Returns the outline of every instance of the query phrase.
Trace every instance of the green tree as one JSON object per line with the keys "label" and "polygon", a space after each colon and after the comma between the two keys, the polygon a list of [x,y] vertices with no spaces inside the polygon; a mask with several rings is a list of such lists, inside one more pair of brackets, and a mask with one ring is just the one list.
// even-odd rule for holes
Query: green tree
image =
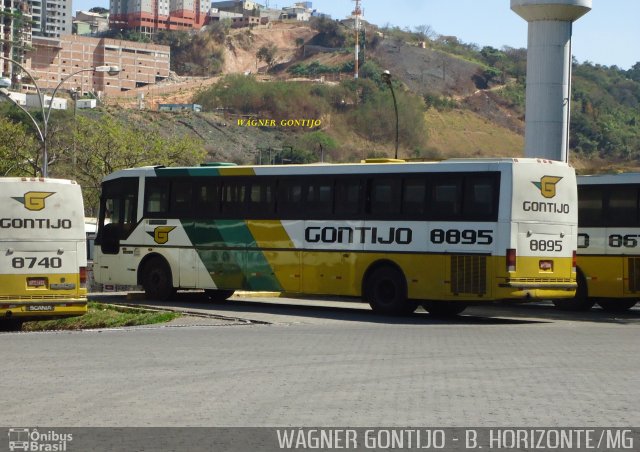
{"label": "green tree", "polygon": [[304,151],[309,155],[309,161],[319,161],[322,159],[325,161],[331,160],[330,158],[338,147],[336,141],[329,135],[325,131],[317,130],[302,135],[293,140],[293,144],[294,148]]}
{"label": "green tree", "polygon": [[138,127],[123,123],[107,115],[103,115],[100,119],[92,119],[81,116],[77,116],[77,126],[71,135],[75,143],[75,153],[67,153],[64,164],[61,162],[56,169],[56,175],[63,177],[70,175],[82,185],[85,198],[85,209],[93,215],[97,210],[99,188],[102,178],[109,173],[120,169],[148,165],[191,165],[203,161],[206,153],[203,149],[203,143],[188,136],[180,136],[165,138],[156,130],[148,126]]}
{"label": "green tree", "polygon": [[260,61],[264,61],[268,66],[268,68],[271,68],[275,62],[278,49],[274,44],[268,44],[270,45],[265,45],[259,48],[258,52],[257,52],[256,56]]}
{"label": "green tree", "polygon": [[0,175],[5,176],[34,176],[38,175],[41,162],[41,148],[40,143],[36,138],[23,124],[14,122],[5,116],[0,116]]}

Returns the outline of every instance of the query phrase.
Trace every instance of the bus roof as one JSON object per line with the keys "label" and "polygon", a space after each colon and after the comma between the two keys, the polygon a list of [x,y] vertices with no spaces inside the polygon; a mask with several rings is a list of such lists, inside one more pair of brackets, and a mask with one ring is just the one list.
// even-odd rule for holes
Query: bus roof
{"label": "bus roof", "polygon": [[478,171],[497,170],[501,167],[510,167],[516,164],[545,164],[569,167],[566,163],[555,161],[532,158],[492,158],[466,159],[456,158],[433,162],[400,162],[320,164],[266,165],[174,167],[149,166],[120,170],[106,176],[102,181],[107,181],[124,177],[155,176],[175,177],[182,176],[230,176],[273,175],[305,175],[320,174],[395,173],[454,171]]}
{"label": "bus roof", "polygon": [[58,184],[73,185],[77,185],[77,182],[73,180],[52,178],[32,177],[0,177],[0,183],[8,183],[31,182],[38,182]]}
{"label": "bus roof", "polygon": [[630,172],[628,173],[606,174],[586,175],[578,176],[577,181],[579,185],[583,185],[624,184],[640,183],[640,173],[636,172]]}

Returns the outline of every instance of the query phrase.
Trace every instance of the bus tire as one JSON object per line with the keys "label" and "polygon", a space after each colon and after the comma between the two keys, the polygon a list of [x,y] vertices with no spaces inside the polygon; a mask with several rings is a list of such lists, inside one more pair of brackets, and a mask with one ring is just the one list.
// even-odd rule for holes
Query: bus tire
{"label": "bus tire", "polygon": [[235,292],[234,290],[214,289],[205,289],[205,294],[211,301],[216,303],[223,302],[229,299]]}
{"label": "bus tire", "polygon": [[400,315],[412,313],[416,309],[416,304],[407,299],[407,292],[406,281],[401,271],[394,267],[388,266],[382,266],[373,270],[368,276],[366,280],[364,293],[365,299],[370,305],[373,311],[378,314],[389,315]]}
{"label": "bus tire", "polygon": [[596,302],[603,310],[607,312],[611,312],[615,313],[624,312],[632,308],[636,304],[637,300],[635,299],[601,299]]}
{"label": "bus tire", "polygon": [[579,268],[577,271],[577,287],[575,296],[573,298],[553,300],[554,305],[560,310],[571,311],[588,311],[595,303],[595,299],[588,297],[588,291],[586,278]]}
{"label": "bus tire", "polygon": [[142,275],[142,284],[147,299],[151,300],[164,301],[169,300],[174,295],[175,291],[172,282],[172,276],[170,268],[164,259],[158,257],[154,257],[145,263]]}
{"label": "bus tire", "polygon": [[423,308],[433,316],[438,317],[451,317],[456,316],[461,313],[467,308],[467,304],[462,302],[432,301],[422,302],[421,304]]}
{"label": "bus tire", "polygon": [[24,322],[22,320],[10,319],[0,319],[0,331],[21,331]]}

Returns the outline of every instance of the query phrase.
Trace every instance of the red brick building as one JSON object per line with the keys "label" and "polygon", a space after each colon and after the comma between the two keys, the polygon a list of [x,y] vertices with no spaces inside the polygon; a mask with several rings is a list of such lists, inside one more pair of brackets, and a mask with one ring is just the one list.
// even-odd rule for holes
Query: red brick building
{"label": "red brick building", "polygon": [[210,0],[110,0],[110,29],[130,29],[145,35],[151,35],[160,30],[180,30],[199,29],[204,25],[211,7]]}
{"label": "red brick building", "polygon": [[170,64],[170,48],[166,46],[112,39],[84,37],[73,35],[67,35],[55,39],[33,37],[33,46],[35,50],[29,53],[30,61],[30,69],[40,88],[53,89],[64,78],[78,71],[106,65],[116,65],[122,71],[113,77],[103,72],[82,72],[72,76],[64,82],[61,89],[76,89],[84,93],[90,91],[98,93],[114,94],[162,81],[169,76]]}

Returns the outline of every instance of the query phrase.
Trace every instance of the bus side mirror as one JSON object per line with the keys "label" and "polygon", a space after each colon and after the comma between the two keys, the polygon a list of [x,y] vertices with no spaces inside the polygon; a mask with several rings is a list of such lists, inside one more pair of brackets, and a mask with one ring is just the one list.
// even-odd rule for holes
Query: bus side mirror
{"label": "bus side mirror", "polygon": [[120,234],[119,225],[116,223],[110,223],[105,225],[102,231],[100,243],[102,253],[107,254],[118,254],[120,246]]}

